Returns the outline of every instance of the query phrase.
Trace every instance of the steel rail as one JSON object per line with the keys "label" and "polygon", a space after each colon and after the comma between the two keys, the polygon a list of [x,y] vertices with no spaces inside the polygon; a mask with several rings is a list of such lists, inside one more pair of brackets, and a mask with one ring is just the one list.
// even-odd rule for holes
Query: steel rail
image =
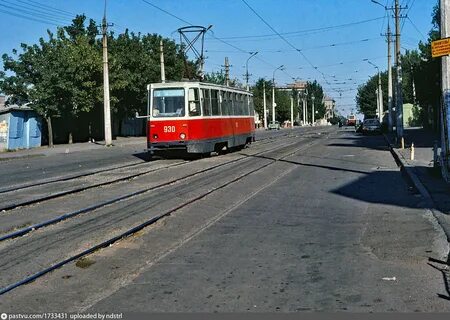
{"label": "steel rail", "polygon": [[[79,253],[54,264],[49,267],[38,272],[19,281],[0,289],[0,296],[21,286],[32,282],[46,274],[82,257],[92,253],[100,249],[107,247],[120,240],[130,236],[150,225],[151,225],[165,217],[170,216],[170,214],[202,199],[209,195],[234,183],[273,164],[298,152],[310,148],[322,140],[309,142],[305,145],[300,147],[278,159],[274,159],[270,162],[257,168],[243,174],[223,184],[208,191],[185,202],[176,207],[149,219],[131,228],[120,234],[87,249]],[[268,151],[263,151],[258,154],[261,154],[270,152],[278,148],[274,148]],[[232,162],[248,158],[244,157],[231,161]],[[282,146],[277,149],[282,149],[285,145]],[[209,168],[205,170],[208,171],[213,168]]]}
{"label": "steel rail", "polygon": [[[44,221],[29,226],[6,234],[0,237],[0,242],[16,238],[22,236],[38,229],[58,223],[81,214],[86,213],[111,204],[137,196],[147,192],[152,191],[195,176],[223,166],[247,159],[252,156],[255,156],[288,146],[290,144],[283,144],[285,145],[275,147],[271,149],[262,151],[252,155],[244,155],[240,158],[236,159],[213,166],[193,173],[180,178],[177,178],[152,187],[139,190],[122,196],[107,200],[91,206],[71,212],[63,214],[57,217]],[[159,168],[160,169],[169,168],[170,167]],[[169,167],[177,166],[175,164]]]}
{"label": "steel rail", "polygon": [[129,164],[115,167],[111,167],[104,169],[93,171],[85,172],[85,173],[66,176],[59,176],[55,178],[38,182],[27,184],[13,186],[5,189],[0,189],[0,194],[4,193],[13,192],[32,187],[45,185],[48,184],[58,182],[66,181],[100,173],[112,170],[122,169],[127,167],[131,167],[146,163],[147,162],[137,162]]}

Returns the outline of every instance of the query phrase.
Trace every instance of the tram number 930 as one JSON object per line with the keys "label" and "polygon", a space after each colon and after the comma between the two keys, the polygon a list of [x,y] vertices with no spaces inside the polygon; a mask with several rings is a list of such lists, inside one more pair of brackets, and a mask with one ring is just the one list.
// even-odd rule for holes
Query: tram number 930
{"label": "tram number 930", "polygon": [[175,126],[164,126],[163,130],[165,134],[166,133],[174,133],[176,131]]}

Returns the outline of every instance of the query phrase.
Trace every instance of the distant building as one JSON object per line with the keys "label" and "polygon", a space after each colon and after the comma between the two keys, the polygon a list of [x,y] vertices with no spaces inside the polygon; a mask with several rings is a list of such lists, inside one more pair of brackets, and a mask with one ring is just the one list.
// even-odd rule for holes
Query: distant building
{"label": "distant building", "polygon": [[334,117],[335,105],[335,100],[332,98],[325,95],[323,101],[325,108],[325,113],[324,118],[327,120]]}
{"label": "distant building", "polygon": [[307,85],[307,81],[299,81],[289,84],[284,85],[286,86],[281,86],[277,87],[277,90],[286,91],[291,91],[295,89],[296,90],[300,93],[304,93],[306,90]]}

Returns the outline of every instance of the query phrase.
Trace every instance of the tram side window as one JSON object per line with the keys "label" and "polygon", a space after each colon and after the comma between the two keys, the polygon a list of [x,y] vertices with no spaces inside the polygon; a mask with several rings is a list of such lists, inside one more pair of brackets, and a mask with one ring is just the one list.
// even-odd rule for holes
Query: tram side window
{"label": "tram side window", "polygon": [[232,92],[233,108],[233,115],[239,115],[240,113],[239,96],[239,94],[233,93]]}
{"label": "tram side window", "polygon": [[236,115],[240,115],[240,107],[239,94],[234,93],[232,94],[233,98],[233,114]]}
{"label": "tram side window", "polygon": [[189,91],[189,102],[188,104],[189,116],[198,116],[201,114],[200,111],[200,106],[199,89],[197,88],[190,88]]}
{"label": "tram side window", "polygon": [[211,114],[211,105],[210,94],[210,90],[208,89],[202,89],[203,99],[202,108],[203,106],[203,115],[206,116],[210,116]]}
{"label": "tram side window", "polygon": [[253,97],[250,96],[249,99],[250,99],[249,108],[249,114],[252,116],[254,116],[254,106]]}
{"label": "tram side window", "polygon": [[250,97],[247,95],[243,95],[243,103],[244,115],[250,115],[249,107],[250,105]]}
{"label": "tram side window", "polygon": [[214,116],[221,115],[220,109],[219,92],[218,90],[211,90],[211,107],[212,115]]}
{"label": "tram side window", "polygon": [[239,94],[240,108],[240,115],[247,115],[248,110],[247,105],[246,96],[242,94]]}
{"label": "tram side window", "polygon": [[224,92],[223,94],[222,111],[222,115],[231,115],[232,108],[231,101],[231,96],[229,92]]}

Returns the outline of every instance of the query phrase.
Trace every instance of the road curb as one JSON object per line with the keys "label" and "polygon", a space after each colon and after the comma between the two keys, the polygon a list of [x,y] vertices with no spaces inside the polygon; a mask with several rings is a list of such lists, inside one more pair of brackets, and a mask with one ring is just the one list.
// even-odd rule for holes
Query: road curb
{"label": "road curb", "polygon": [[386,134],[383,134],[384,138],[388,145],[391,153],[398,166],[399,166],[402,172],[405,173],[408,179],[422,196],[427,203],[430,209],[436,207],[434,202],[430,194],[426,188],[417,176],[413,171],[413,167],[409,165],[404,157],[394,148]]}
{"label": "road curb", "polygon": [[439,255],[441,260],[446,260],[448,265],[450,261],[449,253],[450,251],[450,231],[445,228],[445,223],[439,215],[444,215],[437,208],[435,203],[427,189],[414,172],[414,168],[412,166],[408,165],[406,160],[394,147],[386,134],[383,133],[383,136],[395,161],[400,168],[401,171],[420,194],[424,200],[424,208],[429,214],[430,221],[435,227],[435,229],[445,237],[445,242],[444,240],[440,243],[438,245],[440,249]]}

